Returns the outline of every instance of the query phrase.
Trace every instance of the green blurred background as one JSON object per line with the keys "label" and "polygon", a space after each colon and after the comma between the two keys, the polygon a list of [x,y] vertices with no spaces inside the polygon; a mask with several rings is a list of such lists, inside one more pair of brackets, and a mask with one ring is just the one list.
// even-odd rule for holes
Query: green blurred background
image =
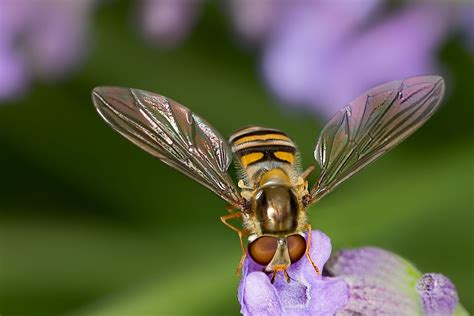
{"label": "green blurred background", "polygon": [[[90,55],[75,76],[60,84],[35,83],[27,97],[0,107],[1,186],[0,191],[0,314],[5,315],[162,315],[168,313],[202,315],[238,314],[237,287],[239,279],[234,274],[240,255],[237,235],[220,223],[218,217],[226,213],[224,202],[202,187],[133,146],[109,128],[95,112],[90,99],[91,88],[100,85],[130,86],[161,93],[189,106],[227,136],[235,129],[248,124],[259,124],[281,129],[289,134],[299,146],[305,167],[312,163],[313,146],[324,120],[308,113],[291,111],[278,105],[263,86],[256,70],[257,57],[237,47],[225,19],[215,5],[207,5],[190,38],[178,49],[171,51],[156,50],[146,44],[129,25],[130,3],[115,3],[97,11],[91,25],[92,43]],[[447,78],[448,96],[439,112],[418,132],[395,150],[360,173],[310,210],[312,226],[329,234],[336,249],[369,245],[383,247],[409,259],[423,272],[441,272],[456,284],[462,304],[470,311],[474,311],[473,238],[473,148],[472,128],[474,113],[473,60],[455,36],[445,44],[440,52],[441,63],[451,71],[451,77]]]}

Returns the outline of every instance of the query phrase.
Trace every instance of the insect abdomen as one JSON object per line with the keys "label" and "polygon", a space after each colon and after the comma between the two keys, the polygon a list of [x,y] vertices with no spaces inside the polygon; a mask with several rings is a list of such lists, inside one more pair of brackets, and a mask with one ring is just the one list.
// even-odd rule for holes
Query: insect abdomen
{"label": "insect abdomen", "polygon": [[244,169],[255,164],[265,162],[275,162],[285,164],[294,165],[296,161],[296,147],[291,139],[284,133],[278,130],[262,127],[252,126],[237,131],[230,137],[229,142],[235,155],[237,156],[241,164]]}

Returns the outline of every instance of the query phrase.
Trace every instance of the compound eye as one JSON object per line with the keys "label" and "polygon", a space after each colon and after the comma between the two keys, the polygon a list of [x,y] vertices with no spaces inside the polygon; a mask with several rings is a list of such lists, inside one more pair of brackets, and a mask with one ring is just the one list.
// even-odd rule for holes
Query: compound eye
{"label": "compound eye", "polygon": [[296,235],[291,235],[287,237],[288,249],[291,262],[294,263],[298,261],[305,253],[306,249],[306,242],[304,237],[298,234],[294,234]]}
{"label": "compound eye", "polygon": [[254,261],[261,265],[268,265],[272,259],[277,249],[277,238],[268,236],[261,236],[249,244],[248,249],[250,255]]}

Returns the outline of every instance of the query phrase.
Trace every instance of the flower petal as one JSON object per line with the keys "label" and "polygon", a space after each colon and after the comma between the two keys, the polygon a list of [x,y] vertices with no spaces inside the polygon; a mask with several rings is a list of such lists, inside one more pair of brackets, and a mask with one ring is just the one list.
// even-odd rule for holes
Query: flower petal
{"label": "flower petal", "polygon": [[290,281],[289,283],[285,281],[283,277],[279,277],[275,282],[274,286],[277,291],[280,300],[282,304],[285,308],[285,310],[290,309],[302,309],[306,308],[308,301],[308,294],[307,296],[308,287],[302,283],[295,280]]}
{"label": "flower petal", "polygon": [[329,261],[326,268],[331,275],[342,277],[349,284],[349,300],[341,315],[356,313],[361,313],[365,315],[415,315],[420,313],[421,309],[419,298],[414,288],[416,281],[421,274],[405,260],[395,255],[381,249],[373,248],[364,248],[353,250],[344,250],[337,253]]}
{"label": "flower petal", "polygon": [[276,315],[282,315],[282,307],[275,288],[274,288],[266,274],[262,272],[253,272],[246,277],[244,282],[239,286],[239,299],[241,306],[241,313],[244,315],[269,315],[267,316]]}
{"label": "flower petal", "polygon": [[[277,274],[273,285],[270,281],[271,276],[262,272],[264,267],[255,263],[249,256],[244,262],[242,278],[239,288],[239,301],[241,305],[241,312],[245,315],[280,315],[332,315],[346,304],[348,297],[348,291],[347,284],[341,279],[321,277],[317,275],[312,265],[306,257],[301,258],[297,263],[291,265],[288,270],[291,281],[287,283],[281,272]],[[330,238],[320,231],[312,231],[310,254],[317,267],[322,270],[331,252]],[[273,304],[273,311],[267,304]]]}
{"label": "flower petal", "polygon": [[[323,271],[324,266],[329,258],[332,250],[330,238],[326,235],[320,231],[314,230],[313,229],[310,247],[310,255],[313,261],[320,271]],[[288,270],[289,275],[294,278],[302,280],[310,280],[315,279],[316,275],[314,268],[305,255],[299,261],[291,265]]]}
{"label": "flower petal", "polygon": [[441,274],[431,273],[424,274],[417,282],[416,288],[421,298],[425,314],[429,316],[444,315],[452,315],[454,312],[458,304],[458,298],[455,286],[449,279]]}
{"label": "flower petal", "polygon": [[[327,265],[327,270],[333,275],[356,275],[365,276],[367,275],[375,277],[387,279],[387,281],[398,280],[399,276],[395,273],[405,273],[405,269],[409,264],[407,261],[396,255],[385,250],[373,247],[367,247],[363,248],[341,250],[332,255]],[[418,271],[412,267],[413,271],[406,275],[414,282],[420,275]]]}
{"label": "flower petal", "polygon": [[311,315],[317,315],[326,316],[333,315],[347,304],[349,296],[348,295],[348,285],[344,280],[336,278],[323,278],[323,280],[317,280],[312,284],[310,297],[309,308]]}
{"label": "flower petal", "polygon": [[339,251],[332,256],[326,265],[326,272],[333,276],[342,278],[349,285],[349,299],[346,306],[337,315],[345,315],[361,314],[366,315],[452,315],[455,310],[462,316],[464,309],[459,305],[456,291],[454,286],[449,279],[439,274],[426,274],[422,277],[419,271],[410,263],[404,259],[387,251],[376,248],[362,248],[356,249]]}

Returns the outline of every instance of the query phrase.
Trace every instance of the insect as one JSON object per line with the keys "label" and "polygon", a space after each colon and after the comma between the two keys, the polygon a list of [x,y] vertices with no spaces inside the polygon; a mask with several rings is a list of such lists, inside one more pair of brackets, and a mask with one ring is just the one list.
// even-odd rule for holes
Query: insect
{"label": "insect", "polygon": [[[285,133],[275,129],[253,126],[241,129],[232,134],[227,141],[205,120],[172,99],[153,93],[135,89],[115,87],[96,87],[92,93],[93,103],[101,116],[111,127],[134,144],[208,188],[229,203],[229,214],[220,217],[221,221],[239,235],[242,255],[238,268],[239,273],[247,253],[269,273],[273,273],[272,282],[279,271],[289,283],[287,268],[305,256],[312,264],[316,273],[321,274],[310,255],[311,227],[307,220],[306,211],[309,205],[317,202],[358,171],[394,147],[414,132],[430,118],[439,106],[445,90],[444,80],[438,76],[420,76],[381,85],[363,94],[337,112],[323,129],[316,144],[314,156],[321,169],[318,179],[312,186],[308,186],[307,176],[313,171],[314,165],[302,172],[299,154],[295,144]],[[237,188],[227,172],[234,156],[240,173]],[[241,219],[242,229],[228,222],[233,219]],[[248,237],[248,246],[244,246],[244,237]]]}

